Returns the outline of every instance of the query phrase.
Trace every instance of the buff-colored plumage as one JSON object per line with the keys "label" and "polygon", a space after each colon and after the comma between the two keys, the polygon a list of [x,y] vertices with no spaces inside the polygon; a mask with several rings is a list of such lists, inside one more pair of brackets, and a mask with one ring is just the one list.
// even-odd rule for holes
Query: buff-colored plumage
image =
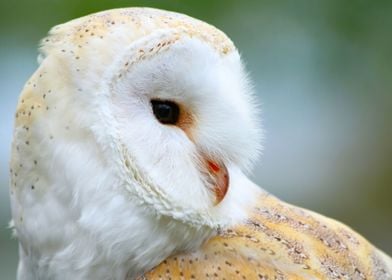
{"label": "buff-colored plumage", "polygon": [[[225,34],[210,25],[184,15],[152,9],[129,8],[102,12],[74,20],[54,28],[42,43],[39,67],[23,89],[17,108],[11,164],[11,196],[13,223],[20,245],[19,279],[184,279],[392,279],[392,260],[346,226],[314,213],[288,205],[269,195],[249,181],[242,170],[247,170],[258,154],[260,133],[251,91],[237,50]],[[181,115],[177,125],[163,125],[156,120],[151,110],[151,99],[173,100],[180,105]]]}
{"label": "buff-colored plumage", "polygon": [[257,203],[250,208],[248,219],[238,226],[225,230],[202,246],[202,248],[195,252],[173,256],[145,275],[145,279],[288,279],[292,280],[299,279],[392,279],[391,271],[392,263],[389,257],[380,252],[361,236],[343,224],[310,211],[289,205],[270,195],[261,195],[258,199]]}

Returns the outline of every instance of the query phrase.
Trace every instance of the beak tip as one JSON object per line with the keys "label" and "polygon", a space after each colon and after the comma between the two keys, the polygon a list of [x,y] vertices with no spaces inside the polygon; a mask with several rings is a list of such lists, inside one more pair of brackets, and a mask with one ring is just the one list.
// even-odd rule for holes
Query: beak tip
{"label": "beak tip", "polygon": [[209,179],[209,183],[210,189],[215,197],[214,206],[218,205],[222,201],[226,195],[229,187],[229,176],[227,168],[224,163],[218,161],[212,160],[208,157],[204,157],[205,167],[204,171],[207,171]]}
{"label": "beak tip", "polygon": [[227,169],[223,164],[221,169],[220,167],[220,171],[217,174],[217,179],[216,184],[214,188],[216,199],[215,205],[219,204],[224,198],[226,196],[229,186],[229,177]]}

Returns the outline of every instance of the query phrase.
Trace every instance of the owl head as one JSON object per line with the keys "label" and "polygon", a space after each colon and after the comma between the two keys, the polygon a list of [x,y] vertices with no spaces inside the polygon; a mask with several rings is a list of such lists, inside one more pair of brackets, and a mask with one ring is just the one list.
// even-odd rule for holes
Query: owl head
{"label": "owl head", "polygon": [[19,188],[29,189],[29,194],[17,194],[17,200],[24,201],[31,199],[31,185],[34,184],[34,200],[46,201],[48,192],[68,210],[60,215],[76,217],[81,224],[104,231],[119,231],[124,229],[114,225],[113,220],[125,223],[142,212],[192,225],[214,227],[227,223],[238,215],[248,196],[239,181],[243,173],[250,169],[260,150],[260,133],[252,90],[238,52],[226,35],[210,25],[184,15],[152,9],[139,8],[106,11],[71,21],[53,28],[47,38],[42,41],[39,68],[26,85],[20,98],[16,116],[13,164],[15,169],[21,160],[28,161],[31,175],[18,182]]}

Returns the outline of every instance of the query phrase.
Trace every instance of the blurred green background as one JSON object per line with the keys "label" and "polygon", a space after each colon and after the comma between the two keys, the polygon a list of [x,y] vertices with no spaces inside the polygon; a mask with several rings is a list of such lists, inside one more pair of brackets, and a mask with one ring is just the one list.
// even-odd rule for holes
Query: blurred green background
{"label": "blurred green background", "polygon": [[337,0],[315,1],[228,1],[189,1],[179,0],[165,1],[87,0],[83,1],[71,0],[18,0],[10,1],[0,0],[0,33],[1,37],[0,54],[0,185],[0,279],[14,279],[17,262],[17,246],[6,226],[10,218],[8,191],[8,166],[14,111],[19,93],[24,83],[36,67],[37,43],[52,26],[89,13],[110,8],[133,6],[151,6],[181,12],[206,21],[218,27],[229,35],[238,47],[254,82],[262,107],[263,124],[266,131],[264,154],[254,172],[254,181],[274,194],[292,203],[309,208],[347,223],[389,254],[392,254],[392,7],[392,1],[345,1]]}

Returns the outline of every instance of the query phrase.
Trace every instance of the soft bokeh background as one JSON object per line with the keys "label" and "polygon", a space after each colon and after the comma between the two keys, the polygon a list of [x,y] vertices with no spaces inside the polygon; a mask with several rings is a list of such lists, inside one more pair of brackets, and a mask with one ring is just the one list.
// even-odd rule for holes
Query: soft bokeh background
{"label": "soft bokeh background", "polygon": [[14,279],[17,261],[17,250],[16,241],[11,239],[7,224],[10,218],[8,191],[8,166],[14,111],[19,93],[24,83],[36,67],[37,43],[53,25],[93,12],[110,8],[132,6],[152,6],[182,12],[209,22],[226,32],[233,40],[239,49],[255,83],[255,88],[263,105],[263,122],[266,132],[264,154],[254,173],[255,181],[269,191],[286,200],[336,218],[350,225],[388,253],[392,254],[392,48],[392,1],[346,1],[336,0],[314,1],[231,1],[227,0],[215,1],[155,1],[107,0],[103,1],[55,0],[0,0],[0,126],[0,279]]}

